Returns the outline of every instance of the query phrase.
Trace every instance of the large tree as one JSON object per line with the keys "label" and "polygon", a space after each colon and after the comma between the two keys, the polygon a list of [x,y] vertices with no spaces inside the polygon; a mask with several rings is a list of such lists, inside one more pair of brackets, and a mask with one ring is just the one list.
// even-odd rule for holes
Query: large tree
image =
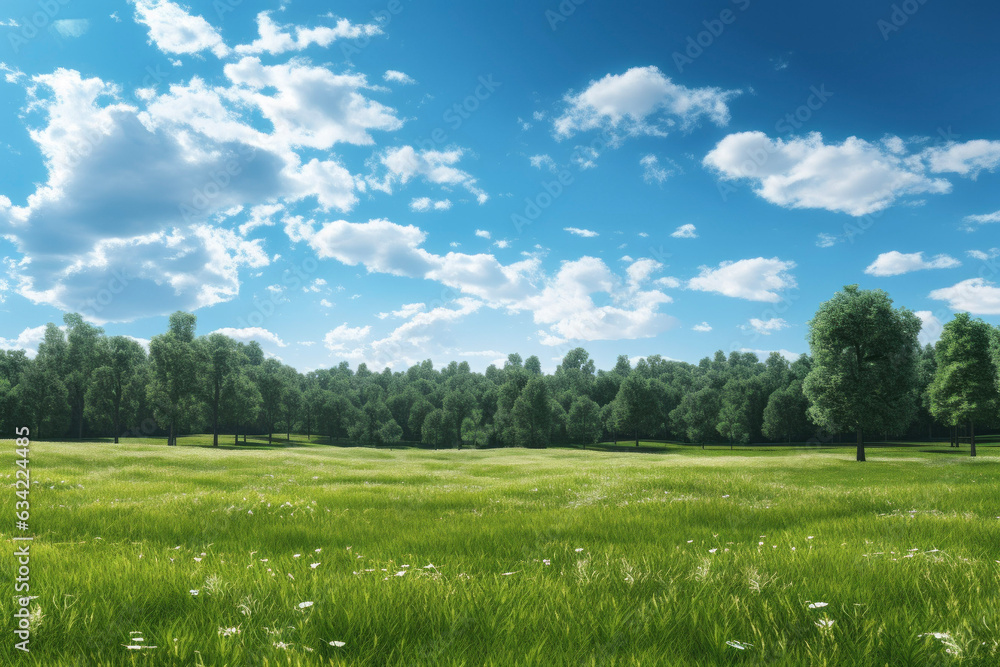
{"label": "large tree", "polygon": [[957,313],[953,319],[944,325],[941,337],[935,348],[936,369],[928,391],[931,412],[935,418],[948,425],[968,424],[970,429],[971,456],[976,457],[975,425],[996,422],[1000,408],[1000,395],[997,388],[997,372],[991,352],[993,332],[988,324],[979,319],[972,319],[969,313]]}
{"label": "large tree", "polygon": [[204,359],[194,341],[196,318],[193,314],[179,311],[170,316],[168,331],[164,334],[154,336],[150,343],[151,380],[147,390],[148,401],[152,404],[157,421],[166,424],[168,431],[168,446],[175,446],[177,433],[181,428],[193,426],[200,421],[202,408],[198,383],[199,372],[204,368]]}
{"label": "large tree", "polygon": [[527,447],[545,447],[548,443],[550,434],[552,415],[548,388],[542,377],[534,376],[527,383],[514,403],[511,413],[517,444]]}
{"label": "large tree", "polygon": [[222,414],[228,378],[238,370],[237,362],[238,358],[236,342],[222,333],[214,333],[197,341],[202,356],[207,363],[204,373],[206,379],[206,383],[203,388],[206,403],[211,421],[213,434],[213,446],[218,448],[219,436],[219,421]]}
{"label": "large tree", "polygon": [[100,364],[101,343],[104,330],[86,323],[81,315],[74,313],[68,313],[63,318],[67,328],[67,348],[64,380],[66,384],[72,409],[72,419],[75,424],[77,439],[82,438],[85,415],[86,396],[91,383],[91,377],[94,371]]}
{"label": "large tree", "polygon": [[631,431],[634,437],[635,446],[639,447],[639,432],[647,429],[650,425],[655,409],[650,388],[650,381],[643,378],[637,373],[631,373],[622,381],[617,395],[613,402],[612,414],[616,428],[625,431]]}
{"label": "large tree", "polygon": [[596,443],[602,434],[601,409],[592,399],[584,395],[576,398],[571,405],[567,418],[567,430],[571,442],[578,443],[584,446]]}
{"label": "large tree", "polygon": [[789,442],[793,436],[802,434],[809,428],[809,422],[807,414],[809,403],[802,390],[801,381],[793,380],[788,386],[773,392],[770,396],[764,412],[763,433],[768,439],[775,440],[786,438]]}
{"label": "large tree", "polygon": [[832,431],[849,429],[857,433],[857,461],[865,461],[864,430],[900,431],[910,423],[916,411],[916,372],[920,348],[916,338],[922,326],[920,320],[907,308],[894,308],[888,294],[881,290],[860,290],[857,285],[850,285],[822,304],[810,323],[809,340],[813,365],[804,382],[804,392],[811,402],[809,415],[815,424]]}
{"label": "large tree", "polygon": [[110,428],[116,445],[125,425],[132,422],[136,416],[145,388],[144,383],[145,375],[143,367],[146,361],[145,351],[139,343],[124,336],[101,338],[98,352],[99,364],[92,374],[91,381],[86,393],[85,414],[88,420],[97,425]]}

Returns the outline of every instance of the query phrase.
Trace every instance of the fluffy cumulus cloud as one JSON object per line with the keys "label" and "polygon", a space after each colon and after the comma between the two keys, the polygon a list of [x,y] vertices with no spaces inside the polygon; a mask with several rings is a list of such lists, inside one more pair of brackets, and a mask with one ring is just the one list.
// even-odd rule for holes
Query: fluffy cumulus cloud
{"label": "fluffy cumulus cloud", "polygon": [[946,254],[940,254],[926,260],[921,252],[905,254],[897,251],[891,251],[879,255],[875,261],[866,268],[865,274],[882,277],[900,275],[918,270],[955,268],[962,265],[960,261]]}
{"label": "fluffy cumulus cloud", "polygon": [[692,330],[698,332],[708,332],[712,331],[713,327],[707,322],[702,322],[698,324],[691,327]]}
{"label": "fluffy cumulus cloud", "polygon": [[937,175],[951,173],[973,178],[982,170],[994,170],[1000,163],[1000,142],[976,141],[956,143],[909,152],[906,142],[897,137],[888,137],[879,142],[869,142],[852,136],[840,143],[825,143],[821,134],[815,132],[803,137],[770,139],[765,133],[755,131],[730,134],[720,141],[704,158],[703,165],[715,171],[723,181],[746,180],[754,184],[756,195],[781,207],[822,209],[859,216],[881,211],[902,199],[916,195],[949,193],[953,187],[950,181]]}
{"label": "fluffy cumulus cloud", "polygon": [[384,73],[383,78],[386,82],[397,83],[404,85],[412,85],[416,83],[415,80],[405,73],[397,70],[388,70]]}
{"label": "fluffy cumulus cloud", "polygon": [[286,347],[287,345],[281,338],[269,330],[259,327],[234,328],[228,327],[218,329],[212,332],[227,336],[238,341],[255,341],[268,343],[280,347]]}
{"label": "fluffy cumulus cloud", "polygon": [[320,149],[328,149],[338,142],[359,145],[372,145],[371,130],[393,131],[403,125],[394,110],[364,95],[364,91],[370,87],[364,74],[335,73],[324,67],[311,66],[293,60],[282,64],[264,65],[258,57],[248,57],[224,67],[225,75],[235,85],[226,95],[258,109],[274,126],[273,140],[287,146]]}
{"label": "fluffy cumulus cloud", "polygon": [[449,188],[460,185],[474,195],[480,204],[485,203],[489,196],[478,186],[475,178],[455,166],[462,158],[464,151],[460,149],[418,151],[409,145],[384,151],[379,157],[377,166],[385,173],[380,177],[373,175],[367,180],[371,187],[391,194],[395,185],[400,184],[405,185],[416,177],[421,178],[424,182]]}
{"label": "fluffy cumulus cloud", "polygon": [[983,278],[973,278],[958,283],[950,287],[934,290],[929,295],[931,299],[946,301],[951,309],[957,311],[967,311],[975,315],[1000,315],[1000,288],[994,283]]}
{"label": "fluffy cumulus cloud", "polygon": [[0,337],[0,350],[25,350],[28,356],[32,358],[36,355],[38,344],[44,339],[46,328],[45,324],[35,327],[26,328],[15,338],[6,338]]}
{"label": "fluffy cumulus cloud", "polygon": [[440,211],[449,210],[453,203],[448,199],[440,200],[433,200],[428,197],[422,197],[411,200],[410,209],[416,212]]}
{"label": "fluffy cumulus cloud", "polygon": [[270,12],[265,11],[257,14],[257,22],[259,37],[250,44],[238,45],[233,49],[238,53],[255,55],[264,53],[275,55],[290,51],[302,51],[313,45],[325,48],[336,40],[375,36],[382,33],[381,27],[373,24],[361,25],[353,24],[346,19],[339,19],[334,26],[320,26],[311,28],[300,26],[283,26],[276,23],[271,17]]}
{"label": "fluffy cumulus cloud", "polygon": [[[271,226],[287,205],[301,203],[320,210],[350,211],[367,185],[363,177],[353,175],[331,151],[339,144],[372,145],[375,133],[393,131],[403,126],[395,111],[370,97],[384,91],[356,73],[339,73],[299,60],[267,65],[250,56],[226,64],[212,85],[198,76],[171,84],[167,90],[141,89],[128,96],[117,85],[64,68],[31,77],[5,68],[7,82],[24,89],[30,135],[44,162],[48,177],[21,203],[0,194],[0,233],[14,244],[19,257],[8,262],[7,288],[37,303],[81,312],[95,322],[124,321],[186,309],[191,310],[230,300],[239,295],[241,271],[264,268],[271,262],[261,240],[250,238],[258,228]],[[212,51],[221,57],[230,55],[217,31],[202,17],[192,15],[178,4],[161,0],[134,0],[136,19],[148,27],[151,41],[162,51],[176,55]],[[323,43],[314,33],[295,31],[295,39]],[[448,181],[447,164],[427,177]],[[266,130],[258,129],[258,118],[268,121]],[[463,172],[458,182],[475,182]]]}
{"label": "fluffy cumulus cloud", "polygon": [[599,236],[598,232],[592,230],[579,228],[575,227],[567,227],[563,230],[567,232],[574,235],[586,238],[591,238]]}
{"label": "fluffy cumulus cloud", "polygon": [[789,326],[785,320],[781,318],[772,318],[767,320],[763,320],[758,318],[751,318],[747,325],[743,325],[743,329],[747,331],[751,331],[759,335],[768,335],[786,328]]}
{"label": "fluffy cumulus cloud", "polygon": [[202,16],[193,15],[176,3],[166,0],[131,0],[135,7],[135,21],[147,26],[150,41],[161,51],[168,54],[193,54],[208,50],[221,59],[226,57],[230,51],[217,30]]}
{"label": "fluffy cumulus cloud", "polygon": [[717,293],[729,296],[753,301],[776,302],[781,299],[780,292],[796,287],[795,278],[788,272],[796,266],[793,261],[783,261],[777,258],[758,258],[735,261],[724,261],[717,267],[704,266],[700,268],[700,274],[687,282],[688,289]]}
{"label": "fluffy cumulus cloud", "polygon": [[738,90],[726,91],[715,87],[691,88],[675,83],[654,66],[632,68],[621,74],[609,74],[599,80],[593,81],[582,92],[567,94],[564,99],[566,108],[553,122],[556,137],[561,139],[589,130],[605,130],[617,136],[640,135],[664,136],[674,127],[687,128],[705,118],[722,127],[729,122],[729,100],[739,94]]}
{"label": "fluffy cumulus cloud", "polygon": [[360,343],[369,337],[371,330],[371,326],[355,327],[351,327],[346,322],[325,334],[324,339],[324,344],[327,349],[333,352],[337,352],[346,350],[348,345]]}
{"label": "fluffy cumulus cloud", "polygon": [[675,231],[670,234],[673,238],[690,239],[697,238],[696,225],[688,223],[677,227]]}
{"label": "fluffy cumulus cloud", "polygon": [[[600,259],[589,257],[563,263],[553,275],[543,272],[539,258],[532,255],[518,262],[503,264],[494,255],[458,253],[436,254],[424,249],[427,233],[412,225],[401,225],[385,220],[372,220],[366,223],[339,221],[322,223],[294,221],[285,226],[294,240],[307,241],[320,258],[330,258],[351,266],[364,266],[367,271],[435,281],[453,289],[469,300],[461,310],[471,312],[483,306],[513,313],[530,312],[535,323],[544,327],[539,339],[546,344],[559,344],[569,339],[594,340],[649,337],[672,327],[675,321],[658,310],[672,299],[651,285],[654,274],[663,268],[657,261],[642,259],[631,263],[623,276],[614,273]],[[413,307],[414,319],[422,322],[427,314]]]}
{"label": "fluffy cumulus cloud", "polygon": [[939,340],[943,327],[941,320],[930,311],[915,311],[914,313],[920,320],[922,325],[919,337],[919,341],[921,345],[934,344]]}

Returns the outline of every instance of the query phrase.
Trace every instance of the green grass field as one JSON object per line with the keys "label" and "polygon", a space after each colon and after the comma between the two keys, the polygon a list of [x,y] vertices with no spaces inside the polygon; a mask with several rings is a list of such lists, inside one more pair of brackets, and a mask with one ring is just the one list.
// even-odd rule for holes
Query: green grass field
{"label": "green grass field", "polygon": [[[161,441],[109,443],[34,443],[31,450],[32,592],[34,599],[30,655],[16,651],[10,631],[0,647],[0,663],[46,665],[729,665],[1000,665],[1000,448],[981,446],[977,460],[941,444],[869,449],[867,464],[853,462],[853,449],[766,448],[737,450],[651,445],[642,451],[521,450],[393,451],[314,445],[211,449],[202,436],[168,449]],[[3,561],[2,613],[13,628],[15,563],[9,554]],[[13,464],[9,462],[7,501],[14,512]]]}

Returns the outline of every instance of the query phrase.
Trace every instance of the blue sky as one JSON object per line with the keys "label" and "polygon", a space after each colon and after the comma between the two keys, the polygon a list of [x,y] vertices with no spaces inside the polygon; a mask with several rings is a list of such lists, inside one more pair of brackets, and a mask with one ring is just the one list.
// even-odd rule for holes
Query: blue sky
{"label": "blue sky", "polygon": [[603,368],[621,354],[696,361],[718,349],[806,353],[807,323],[818,305],[846,283],[883,289],[923,318],[925,342],[959,309],[1000,323],[997,89],[990,77],[1000,66],[994,38],[1000,7],[992,3],[903,2],[777,3],[743,0],[672,4],[579,0],[503,3],[222,0],[218,2],[12,0],[0,13],[0,348],[36,348],[46,321],[60,323],[64,312],[81,312],[108,331],[145,340],[165,329],[167,315],[179,308],[197,313],[200,333],[222,330],[304,370],[348,362],[400,369],[424,359],[466,361],[479,370],[513,352],[538,356],[549,371],[571,347],[585,346]]}

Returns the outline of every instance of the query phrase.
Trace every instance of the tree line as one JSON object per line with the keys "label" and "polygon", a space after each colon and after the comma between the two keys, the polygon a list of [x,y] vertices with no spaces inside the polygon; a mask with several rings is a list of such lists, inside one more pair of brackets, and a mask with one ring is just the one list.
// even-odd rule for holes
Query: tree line
{"label": "tree line", "polygon": [[371,447],[411,441],[441,447],[588,445],[601,441],[664,439],[691,443],[828,442],[846,432],[857,436],[857,460],[864,460],[864,434],[933,438],[947,431],[954,446],[965,431],[975,457],[975,429],[1000,424],[1000,330],[963,312],[946,324],[937,345],[919,346],[920,320],[906,308],[895,308],[884,290],[861,290],[852,284],[821,305],[809,326],[810,353],[791,362],[775,352],[762,361],[752,352],[718,352],[695,365],[652,355],[632,362],[623,354],[611,370],[599,370],[584,348],[570,350],[552,374],[543,374],[539,358],[510,354],[501,368],[494,364],[479,374],[462,361],[436,370],[429,359],[404,371],[372,371],[363,363],[352,370],[347,362],[304,374],[264,354],[257,342],[243,343],[219,333],[196,337],[196,316],[182,311],[171,315],[167,331],[151,339],[148,351],[131,337],[109,336],[76,313],[64,316],[65,330],[49,323],[33,360],[20,350],[0,352],[0,427],[5,434],[27,424],[37,438],[164,435],[172,446],[179,434],[210,431],[217,447],[221,436],[246,441],[247,434],[302,433]]}

